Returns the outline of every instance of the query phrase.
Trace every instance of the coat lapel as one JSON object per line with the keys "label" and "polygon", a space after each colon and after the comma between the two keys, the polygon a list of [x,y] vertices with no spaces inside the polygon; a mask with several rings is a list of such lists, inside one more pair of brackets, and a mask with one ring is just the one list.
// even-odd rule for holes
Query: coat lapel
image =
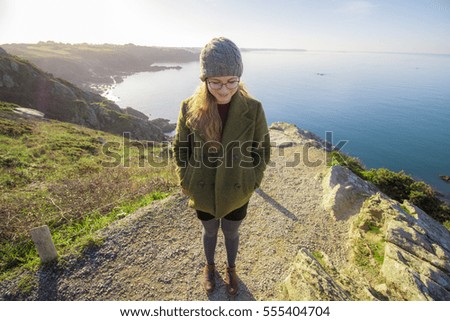
{"label": "coat lapel", "polygon": [[221,139],[222,146],[226,147],[230,142],[238,140],[249,128],[253,124],[253,119],[248,117],[249,108],[245,99],[239,92],[232,97],[230,108],[225,126],[223,130],[222,141]]}

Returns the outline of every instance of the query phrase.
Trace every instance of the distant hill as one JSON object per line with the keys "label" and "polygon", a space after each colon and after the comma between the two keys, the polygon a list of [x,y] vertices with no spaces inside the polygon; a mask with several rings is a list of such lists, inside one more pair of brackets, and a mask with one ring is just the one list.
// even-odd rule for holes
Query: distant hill
{"label": "distant hill", "polygon": [[45,72],[33,64],[21,58],[10,55],[4,50],[0,48],[0,101],[13,103],[40,111],[48,118],[81,125],[87,127],[120,135],[125,132],[130,132],[133,139],[160,141],[165,137],[160,127],[149,121],[147,117],[131,108],[123,109],[98,94],[82,90],[68,81],[55,77],[51,74]]}
{"label": "distant hill", "polygon": [[27,59],[40,68],[58,77],[69,81],[86,90],[95,90],[93,85],[111,84],[115,81],[110,77],[114,76],[116,82],[120,82],[124,76],[143,71],[157,71],[172,68],[181,68],[177,66],[164,66],[154,64],[173,64],[194,61],[198,60],[199,50],[193,49],[137,46],[132,44],[124,45],[111,45],[67,44],[51,42],[40,42],[36,44],[6,44],[1,46],[9,53]]}

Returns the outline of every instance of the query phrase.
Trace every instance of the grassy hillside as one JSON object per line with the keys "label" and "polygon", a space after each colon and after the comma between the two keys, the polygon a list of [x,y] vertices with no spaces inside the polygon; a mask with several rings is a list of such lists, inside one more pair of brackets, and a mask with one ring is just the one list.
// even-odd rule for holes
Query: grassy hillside
{"label": "grassy hillside", "polygon": [[[112,76],[115,76],[116,81],[120,82],[124,76],[143,71],[157,71],[174,67],[173,64],[194,61],[198,60],[199,50],[193,49],[138,46],[132,44],[124,45],[114,45],[106,44],[100,45],[55,43],[50,41],[33,44],[6,44],[1,46],[8,52],[24,58],[32,62],[42,69],[53,74],[58,77],[69,81],[84,89],[92,89],[91,84],[113,84]],[[159,66],[168,64],[172,66]]]}
{"label": "grassy hillside", "polygon": [[27,61],[0,51],[0,101],[8,102],[35,109],[44,113],[46,118],[82,125],[93,129],[105,131],[115,134],[119,134],[129,131],[134,139],[162,141],[165,137],[161,129],[143,114],[131,108],[122,109],[114,103],[97,94],[83,90],[65,80],[56,78]]}
{"label": "grassy hillside", "polygon": [[45,224],[49,226],[59,254],[82,250],[86,245],[101,241],[92,239],[93,232],[145,205],[155,199],[164,197],[170,192],[176,181],[172,164],[166,156],[167,149],[160,145],[150,147],[141,142],[125,140],[121,137],[71,124],[51,120],[32,118],[14,111],[20,106],[0,101],[0,280],[19,267],[37,268],[39,261],[29,234],[29,229]]}

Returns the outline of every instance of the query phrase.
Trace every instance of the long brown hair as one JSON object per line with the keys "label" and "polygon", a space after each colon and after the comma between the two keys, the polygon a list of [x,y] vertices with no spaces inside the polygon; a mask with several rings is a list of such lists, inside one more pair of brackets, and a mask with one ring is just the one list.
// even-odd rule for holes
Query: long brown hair
{"label": "long brown hair", "polygon": [[[193,103],[187,111],[186,120],[187,126],[199,132],[206,141],[212,141],[221,142],[222,122],[217,108],[217,104],[214,96],[208,91],[206,80],[197,89],[193,96]],[[244,85],[240,82],[238,91],[234,94],[240,94],[246,97],[251,97]]]}

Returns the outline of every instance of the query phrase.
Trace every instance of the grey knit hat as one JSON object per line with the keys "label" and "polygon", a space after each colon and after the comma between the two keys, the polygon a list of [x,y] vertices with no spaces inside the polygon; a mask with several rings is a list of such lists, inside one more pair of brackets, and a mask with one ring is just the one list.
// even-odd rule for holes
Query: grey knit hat
{"label": "grey knit hat", "polygon": [[241,55],[238,47],[230,40],[223,37],[219,37],[211,40],[202,50],[200,56],[200,79],[203,81],[210,77],[233,76],[241,77],[243,70],[243,65]]}

